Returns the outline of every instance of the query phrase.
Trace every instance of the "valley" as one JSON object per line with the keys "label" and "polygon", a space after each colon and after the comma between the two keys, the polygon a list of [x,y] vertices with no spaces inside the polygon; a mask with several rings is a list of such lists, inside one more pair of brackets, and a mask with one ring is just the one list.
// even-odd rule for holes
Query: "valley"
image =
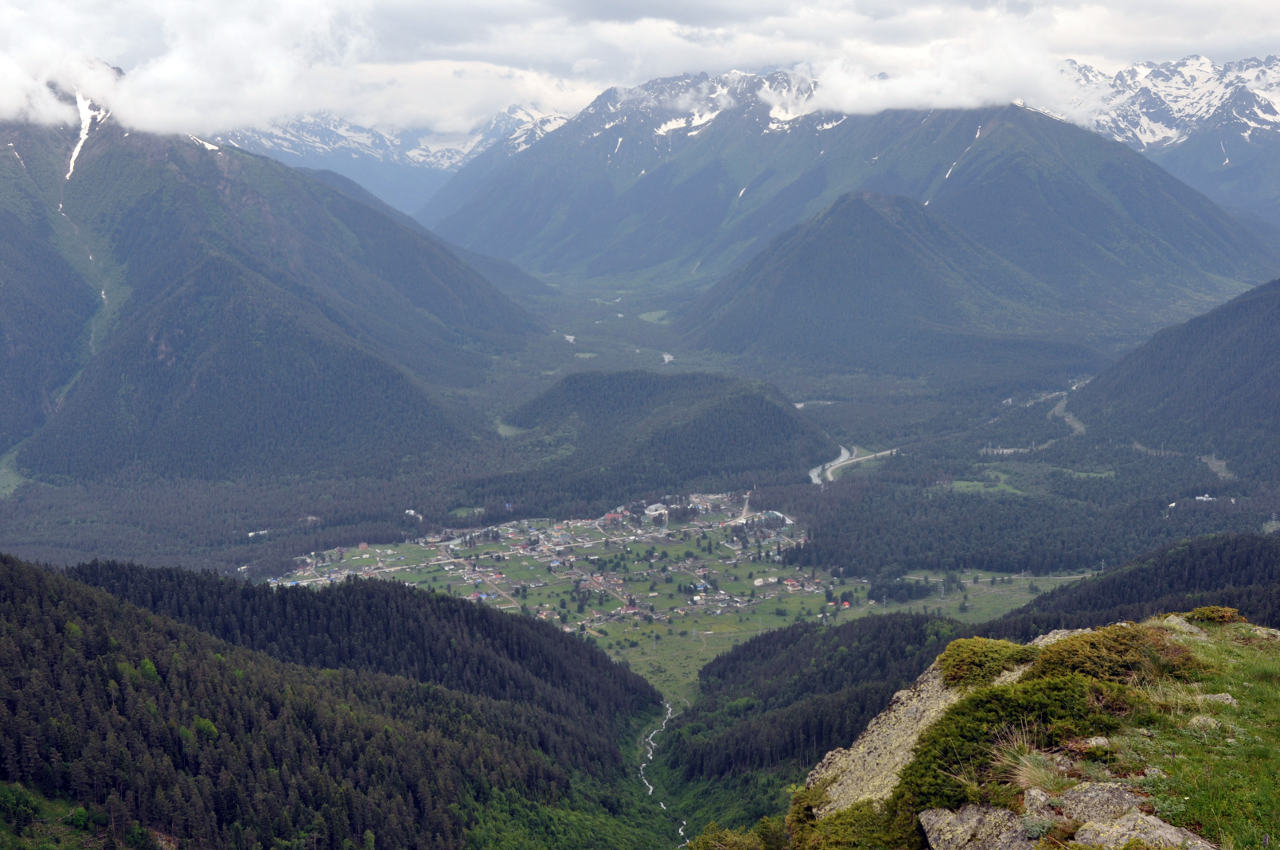
{"label": "valley", "polygon": [[804,535],[791,519],[773,511],[751,512],[744,494],[694,494],[670,507],[661,503],[613,511],[595,520],[529,520],[482,528],[464,529],[396,545],[360,544],[301,556],[299,568],[270,582],[284,586],[321,586],[353,578],[395,581],[556,624],[567,633],[581,635],[655,684],[672,705],[686,705],[695,693],[696,672],[717,655],[765,631],[802,621],[833,626],[857,617],[919,610],[972,622],[989,620],[1081,575],[1017,576],[978,571],[959,576],[930,571],[900,576],[894,581],[935,590],[903,599],[872,598],[869,578],[837,577],[784,564],[784,556]]}
{"label": "valley", "polygon": [[[818,81],[795,70],[683,73],[593,91],[574,114],[514,106],[463,133],[404,125],[384,133],[331,114],[216,134],[146,132],[78,89],[46,87],[81,122],[0,121],[0,783],[0,847],[23,847],[30,826],[73,846],[342,850],[405,847],[513,850],[730,846],[734,850],[924,850],[921,804],[1028,806],[968,738],[951,777],[921,779],[884,807],[839,814],[833,826],[809,771],[856,737],[941,654],[995,649],[994,666],[1040,652],[1000,641],[1194,610],[1261,671],[1280,615],[1280,275],[1276,59],[1218,65],[1193,58],[1130,66],[1112,77],[1073,63],[1060,83],[1090,96],[1071,121],[1021,100],[841,112]],[[1109,728],[1099,704],[1138,714],[1160,700],[1127,689],[1204,674],[1147,625],[1143,646],[1120,646],[1124,675],[1011,689],[975,740],[1035,714],[1064,771],[1123,779],[1128,767],[1074,740]],[[1207,819],[1201,800],[1161,813],[1227,848],[1240,823]]]}

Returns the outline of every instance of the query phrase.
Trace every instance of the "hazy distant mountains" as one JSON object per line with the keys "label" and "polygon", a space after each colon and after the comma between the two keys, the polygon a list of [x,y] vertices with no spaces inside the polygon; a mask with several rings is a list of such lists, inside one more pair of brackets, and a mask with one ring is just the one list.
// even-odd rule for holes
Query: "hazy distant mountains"
{"label": "hazy distant mountains", "polygon": [[[1175,62],[1134,64],[1113,74],[1070,61],[1063,70],[1078,92],[1071,103],[1027,105],[1066,115],[1103,135],[1130,145],[1226,207],[1280,224],[1280,58],[1250,59],[1217,64],[1202,56],[1190,56]],[[331,115],[307,116],[267,127],[234,131],[219,139],[304,167],[332,169],[358,181],[403,212],[421,210],[454,173],[484,153],[488,169],[565,124],[569,117],[514,105],[468,134],[443,134],[411,129],[389,132],[356,125]],[[637,108],[662,117],[652,128],[658,141],[673,141],[698,134],[718,116],[759,98],[768,106],[770,129],[775,133],[809,111],[806,102],[818,83],[784,74],[760,75],[733,73],[716,76],[700,75],[660,80],[617,93],[633,113]],[[454,204],[426,208],[424,216],[434,221]],[[814,123],[819,126],[841,118],[833,114]],[[609,128],[634,123],[632,116]]]}
{"label": "hazy distant mountains", "polygon": [[1066,301],[1055,290],[967,236],[939,213],[902,197],[852,194],[842,197],[821,215],[777,238],[766,250],[712,287],[680,319],[694,345],[728,352],[800,359],[812,364],[907,374],[931,373],[950,360],[972,374],[978,364],[987,377],[1007,377],[1004,365],[1015,359],[1023,369],[1035,363],[1061,377],[1097,366],[1097,354],[1069,341],[1062,332],[1075,318]]}
{"label": "hazy distant mountains", "polygon": [[469,430],[439,402],[439,390],[480,381],[493,354],[507,349],[535,327],[531,318],[431,236],[270,160],[194,139],[124,132],[104,113],[82,102],[82,127],[0,129],[0,199],[3,314],[0,380],[7,390],[0,453],[28,434],[17,460],[20,467],[45,476],[93,477],[131,468],[210,478],[380,467],[387,463],[465,453]]}
{"label": "hazy distant mountains", "polygon": [[262,128],[242,129],[219,136],[216,141],[275,158],[291,166],[331,170],[356,181],[404,213],[417,211],[461,166],[494,147],[506,155],[515,154],[564,123],[564,116],[512,105],[469,133],[442,134],[423,129],[384,131],[356,125],[333,115],[308,116]]}

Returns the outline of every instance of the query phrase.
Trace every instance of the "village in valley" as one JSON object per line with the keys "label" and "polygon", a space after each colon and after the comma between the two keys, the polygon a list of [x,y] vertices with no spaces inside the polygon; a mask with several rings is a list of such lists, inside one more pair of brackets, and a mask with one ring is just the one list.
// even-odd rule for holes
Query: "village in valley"
{"label": "village in valley", "polygon": [[[690,674],[716,655],[762,631],[805,620],[835,622],[876,611],[924,610],[979,617],[994,605],[1005,611],[1040,591],[1028,578],[998,580],[978,573],[948,585],[937,575],[938,594],[913,606],[868,599],[869,582],[787,565],[783,555],[803,540],[804,532],[791,518],[774,511],[751,511],[749,492],[668,497],[658,503],[623,505],[594,520],[529,519],[441,534],[392,545],[364,544],[309,554],[297,559],[298,568],[275,582],[284,585],[317,585],[354,577],[393,580],[542,619],[594,642],[650,679],[671,698],[683,698],[693,685]],[[907,580],[930,581],[925,575]]]}

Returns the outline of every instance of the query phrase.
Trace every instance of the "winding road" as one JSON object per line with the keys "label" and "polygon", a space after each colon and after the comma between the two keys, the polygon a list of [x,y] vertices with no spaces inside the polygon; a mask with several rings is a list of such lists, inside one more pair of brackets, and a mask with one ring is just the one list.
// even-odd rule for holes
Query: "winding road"
{"label": "winding road", "polygon": [[835,470],[851,465],[895,454],[899,450],[895,448],[874,453],[860,454],[856,448],[851,452],[847,447],[841,446],[841,451],[839,456],[833,460],[814,468],[809,471],[810,481],[817,486],[833,480]]}

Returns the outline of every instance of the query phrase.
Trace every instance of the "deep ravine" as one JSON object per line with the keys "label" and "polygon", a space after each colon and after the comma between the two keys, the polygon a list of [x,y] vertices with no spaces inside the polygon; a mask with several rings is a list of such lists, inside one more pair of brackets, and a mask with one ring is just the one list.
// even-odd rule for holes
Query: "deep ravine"
{"label": "deep ravine", "polygon": [[[647,766],[652,763],[656,747],[654,738],[665,729],[667,725],[674,715],[674,710],[669,702],[664,702],[666,713],[659,727],[650,732],[645,739],[646,754],[638,769],[639,776],[651,797],[655,788],[647,779],[645,772]],[[684,831],[687,821],[681,820],[677,832],[682,841],[681,847],[688,842],[685,838]],[[667,807],[664,801],[659,801],[659,806],[666,812]]]}

